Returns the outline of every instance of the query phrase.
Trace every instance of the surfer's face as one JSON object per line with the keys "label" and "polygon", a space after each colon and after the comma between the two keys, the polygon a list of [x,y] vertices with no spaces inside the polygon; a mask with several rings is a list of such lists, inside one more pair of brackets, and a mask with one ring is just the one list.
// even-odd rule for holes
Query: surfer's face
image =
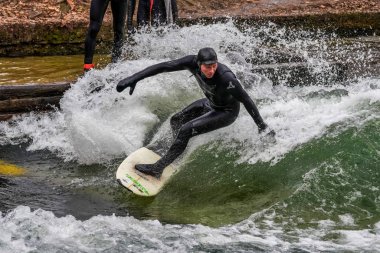
{"label": "surfer's face", "polygon": [[205,78],[209,78],[209,79],[213,77],[217,69],[218,65],[217,63],[212,63],[214,64],[201,64],[200,69],[202,73],[207,77]]}

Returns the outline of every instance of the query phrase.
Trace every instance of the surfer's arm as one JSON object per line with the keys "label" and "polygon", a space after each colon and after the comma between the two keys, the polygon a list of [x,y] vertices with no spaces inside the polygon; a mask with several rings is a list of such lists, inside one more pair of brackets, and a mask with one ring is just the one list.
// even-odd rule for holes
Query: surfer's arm
{"label": "surfer's arm", "polygon": [[132,94],[137,82],[141,80],[161,73],[178,71],[190,69],[193,64],[194,66],[195,60],[195,55],[190,55],[185,57],[175,60],[155,64],[124,79],[120,81],[117,85],[117,91],[119,92],[123,91],[126,87],[131,87],[130,94],[131,96]]}
{"label": "surfer's arm", "polygon": [[[264,131],[268,126],[267,125],[263,120],[254,102],[243,88],[240,83],[236,78],[228,78],[227,84],[227,90],[232,96],[243,104],[250,115],[258,127],[260,132]],[[229,74],[231,73],[226,73]]]}

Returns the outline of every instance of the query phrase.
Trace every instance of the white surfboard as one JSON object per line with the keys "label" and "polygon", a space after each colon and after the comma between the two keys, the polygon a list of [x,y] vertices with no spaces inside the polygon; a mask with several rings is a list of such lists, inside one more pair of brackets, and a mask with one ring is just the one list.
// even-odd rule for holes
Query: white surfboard
{"label": "white surfboard", "polygon": [[172,165],[166,166],[159,180],[153,176],[147,175],[136,170],[135,167],[136,164],[149,164],[154,163],[161,158],[158,154],[147,148],[143,147],[135,151],[128,156],[121,164],[118,169],[116,173],[116,178],[120,184],[135,194],[142,196],[153,196],[159,193],[163,187],[168,181],[172,175],[176,173],[177,170]]}

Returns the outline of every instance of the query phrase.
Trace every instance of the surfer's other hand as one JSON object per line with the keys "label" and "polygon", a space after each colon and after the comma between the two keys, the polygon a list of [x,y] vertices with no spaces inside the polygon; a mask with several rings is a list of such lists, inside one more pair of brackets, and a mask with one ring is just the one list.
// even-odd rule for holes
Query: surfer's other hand
{"label": "surfer's other hand", "polygon": [[260,131],[259,132],[260,134],[266,136],[271,137],[275,137],[276,134],[274,130],[272,129],[267,128],[267,129]]}
{"label": "surfer's other hand", "polygon": [[262,134],[266,136],[275,137],[276,134],[274,130],[269,128],[265,123],[259,128],[259,134]]}
{"label": "surfer's other hand", "polygon": [[275,137],[276,134],[274,130],[272,129],[270,129],[270,130],[266,135],[271,137]]}
{"label": "surfer's other hand", "polygon": [[118,82],[116,89],[119,92],[121,92],[128,87],[130,87],[130,89],[129,94],[132,95],[134,90],[137,83],[132,77],[128,77]]}
{"label": "surfer's other hand", "polygon": [[265,133],[268,128],[268,125],[265,123],[263,122],[258,125],[258,130],[259,134]]}

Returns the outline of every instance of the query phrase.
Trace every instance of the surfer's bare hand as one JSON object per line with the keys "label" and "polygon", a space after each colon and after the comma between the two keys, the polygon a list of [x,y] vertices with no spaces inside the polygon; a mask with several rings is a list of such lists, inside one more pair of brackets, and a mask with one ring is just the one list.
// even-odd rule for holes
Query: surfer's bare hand
{"label": "surfer's bare hand", "polygon": [[130,87],[130,89],[129,94],[132,95],[134,90],[137,83],[132,77],[128,77],[118,82],[116,89],[118,92],[122,92],[125,89],[129,87]]}

